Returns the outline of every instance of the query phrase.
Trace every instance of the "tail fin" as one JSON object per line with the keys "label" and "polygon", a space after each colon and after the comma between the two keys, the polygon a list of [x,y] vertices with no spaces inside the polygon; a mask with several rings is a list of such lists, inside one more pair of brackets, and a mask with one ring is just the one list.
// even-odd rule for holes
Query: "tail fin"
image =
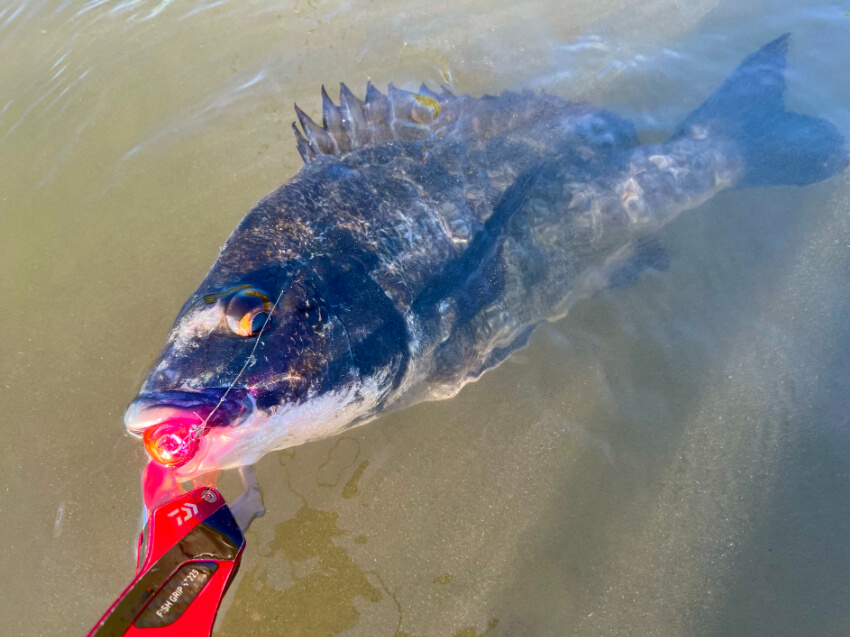
{"label": "tail fin", "polygon": [[823,119],[786,111],[784,101],[786,57],[789,35],[785,34],[748,56],[740,65],[706,101],[680,124],[673,138],[705,134],[726,136],[738,143],[744,160],[744,174],[737,186],[780,185],[806,185],[827,179],[846,168],[850,159],[843,137],[831,123]]}

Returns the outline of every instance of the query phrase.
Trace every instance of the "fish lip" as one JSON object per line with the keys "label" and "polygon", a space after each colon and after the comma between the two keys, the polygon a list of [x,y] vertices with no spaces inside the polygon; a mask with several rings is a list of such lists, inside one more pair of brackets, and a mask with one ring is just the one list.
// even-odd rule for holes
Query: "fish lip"
{"label": "fish lip", "polygon": [[253,408],[247,392],[242,389],[213,388],[200,390],[187,390],[156,392],[141,392],[129,405],[124,416],[125,427],[130,434],[141,437],[145,430],[168,421],[179,420],[191,423],[206,421],[208,427],[226,427],[236,425],[247,417]]}

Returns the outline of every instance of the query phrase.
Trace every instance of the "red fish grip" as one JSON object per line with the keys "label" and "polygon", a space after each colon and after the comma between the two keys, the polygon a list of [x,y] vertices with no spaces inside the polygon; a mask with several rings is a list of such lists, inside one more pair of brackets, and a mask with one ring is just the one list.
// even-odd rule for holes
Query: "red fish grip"
{"label": "red fish grip", "polygon": [[220,493],[210,487],[201,487],[168,501],[152,509],[139,541],[139,552],[136,577],[112,605],[89,633],[87,637],[173,637],[205,637],[210,636],[219,605],[239,566],[245,545],[243,534]]}

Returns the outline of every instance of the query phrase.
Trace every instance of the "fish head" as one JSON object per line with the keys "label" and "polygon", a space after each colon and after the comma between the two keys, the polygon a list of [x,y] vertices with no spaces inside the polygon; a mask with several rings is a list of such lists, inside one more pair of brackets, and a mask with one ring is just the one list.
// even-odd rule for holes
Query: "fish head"
{"label": "fish head", "polygon": [[320,428],[358,417],[357,399],[361,378],[354,368],[348,334],[331,301],[326,298],[314,270],[306,264],[294,262],[244,274],[212,271],[196,293],[185,304],[173,326],[164,347],[137,396],[125,412],[125,425],[131,433],[143,438],[150,457],[162,464],[173,466],[178,477],[188,479],[209,471],[254,463],[263,453],[327,435]]}

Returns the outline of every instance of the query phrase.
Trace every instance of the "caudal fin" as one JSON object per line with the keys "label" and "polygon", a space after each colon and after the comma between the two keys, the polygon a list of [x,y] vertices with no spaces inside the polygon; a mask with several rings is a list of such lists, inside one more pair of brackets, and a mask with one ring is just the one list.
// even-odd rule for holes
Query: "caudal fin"
{"label": "caudal fin", "polygon": [[674,137],[714,135],[728,138],[738,143],[744,160],[744,174],[737,186],[778,185],[805,185],[824,180],[842,171],[848,164],[848,151],[844,139],[834,125],[824,119],[786,111],[784,102],[786,57],[789,35],[785,34],[748,56],[711,96],[679,125]]}

